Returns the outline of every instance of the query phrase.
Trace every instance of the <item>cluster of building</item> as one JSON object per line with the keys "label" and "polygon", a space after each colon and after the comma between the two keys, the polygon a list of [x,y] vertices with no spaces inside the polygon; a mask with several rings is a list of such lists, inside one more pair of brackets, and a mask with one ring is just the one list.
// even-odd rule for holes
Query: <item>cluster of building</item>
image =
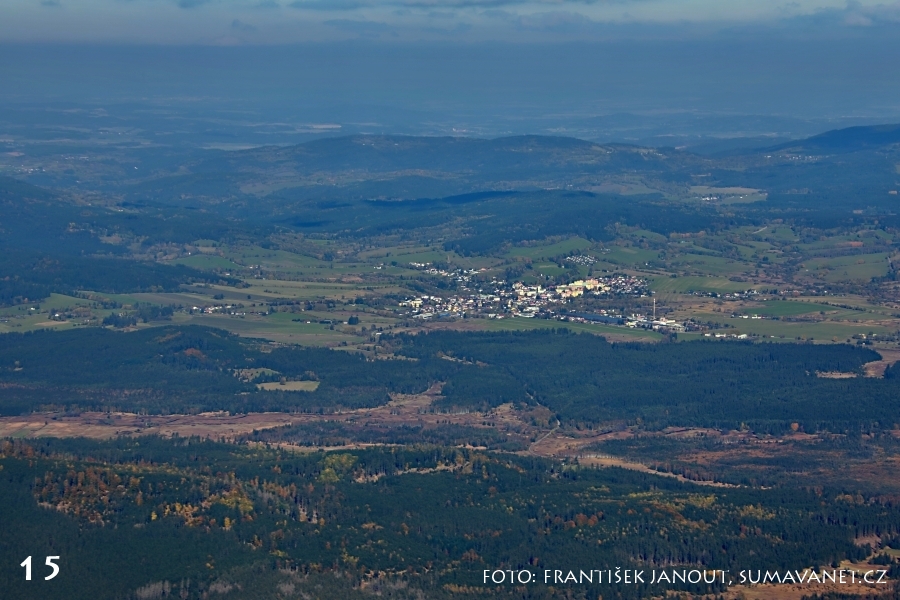
{"label": "cluster of building", "polygon": [[555,291],[563,299],[585,295],[591,295],[604,297],[622,295],[641,297],[648,296],[649,292],[646,280],[639,277],[623,274],[618,274],[605,277],[580,280],[564,285],[556,286]]}
{"label": "cluster of building", "polygon": [[237,307],[239,306],[227,305],[204,306],[202,307],[197,306],[193,306],[189,308],[188,312],[192,313],[207,314],[225,314],[233,316],[246,316],[246,312],[238,310],[239,308],[243,308],[243,306]]}
{"label": "cluster of building", "polygon": [[588,255],[575,255],[566,257],[565,260],[574,264],[584,266],[591,266],[597,262],[597,260],[595,257]]}
{"label": "cluster of building", "polygon": [[[739,334],[719,333],[703,333],[704,337],[725,338],[748,339],[749,335],[737,333]],[[774,335],[769,337],[775,337]]]}
{"label": "cluster of building", "polygon": [[450,278],[455,280],[460,283],[466,283],[470,281],[471,276],[485,270],[471,269],[468,270],[462,269],[447,270],[434,267],[431,263],[424,263],[410,262],[409,265],[412,269],[420,270],[428,274]]}
{"label": "cluster of building", "polygon": [[602,309],[592,313],[570,313],[558,315],[557,318],[562,321],[584,323],[599,323],[611,325],[617,325],[632,328],[638,328],[658,331],[664,333],[674,333],[695,330],[699,329],[691,321],[683,324],[674,320],[656,316],[654,303],[654,314],[650,316],[639,314],[624,316]]}
{"label": "cluster of building", "polygon": [[[520,317],[531,318],[535,317],[569,319],[569,315],[559,315],[558,306],[573,298],[586,295],[602,297],[625,295],[642,297],[650,295],[646,281],[640,278],[622,274],[596,279],[580,280],[569,284],[556,286],[528,285],[521,282],[508,283],[494,279],[490,285],[491,289],[468,290],[464,285],[460,285],[460,293],[444,296],[423,295],[399,302],[401,307],[408,309],[408,316],[420,319],[479,316],[491,318]],[[463,272],[458,277],[466,277],[464,284],[472,273]]]}
{"label": "cluster of building", "polygon": [[714,298],[725,300],[744,300],[753,299],[760,295],[760,291],[755,289],[748,289],[750,290],[743,291],[724,293],[709,291],[692,291],[688,292],[689,295]]}

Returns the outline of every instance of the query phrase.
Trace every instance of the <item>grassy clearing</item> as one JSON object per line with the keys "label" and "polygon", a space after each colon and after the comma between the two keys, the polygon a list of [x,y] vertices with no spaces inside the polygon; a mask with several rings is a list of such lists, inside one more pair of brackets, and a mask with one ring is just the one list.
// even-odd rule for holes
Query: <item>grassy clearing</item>
{"label": "grassy clearing", "polygon": [[222,269],[227,270],[236,270],[244,268],[234,262],[224,257],[214,255],[199,254],[173,260],[170,264],[180,264],[202,270]]}
{"label": "grassy clearing", "polygon": [[284,298],[305,300],[310,299],[340,299],[353,298],[364,295],[365,291],[352,284],[272,280],[250,280],[250,287],[242,291],[245,295],[249,294],[264,299]]}
{"label": "grassy clearing", "polygon": [[662,339],[662,335],[656,332],[637,329],[596,324],[570,323],[543,319],[510,318],[506,319],[479,319],[479,329],[490,331],[503,331],[541,329],[550,329],[565,328],[573,331],[589,333],[597,335],[608,335],[625,336],[640,340],[657,340]]}
{"label": "grassy clearing", "polygon": [[242,319],[223,315],[193,315],[184,320],[174,319],[176,323],[182,322],[196,324],[223,329],[242,337],[259,338],[288,343],[315,346],[334,346],[344,342],[355,344],[363,340],[358,336],[345,334],[336,326],[334,331],[327,326],[317,323],[307,324],[303,322],[285,322],[264,317]]}
{"label": "grassy clearing", "polygon": [[777,241],[783,243],[800,241],[791,227],[784,225],[773,225],[758,234],[757,235],[763,239],[771,241]]}
{"label": "grassy clearing", "polygon": [[583,238],[578,237],[575,237],[550,245],[523,247],[518,246],[510,248],[506,255],[511,258],[520,257],[535,259],[554,257],[574,251],[586,251],[592,246],[591,242]]}
{"label": "grassy clearing", "polygon": [[400,267],[406,265],[412,262],[425,264],[440,261],[447,261],[449,255],[450,261],[458,260],[460,258],[453,252],[447,252],[435,250],[424,250],[424,251],[402,254],[390,257],[390,261],[396,261]]}
{"label": "grassy clearing", "polygon": [[713,313],[696,313],[698,320],[716,322],[730,327],[719,331],[726,334],[743,333],[768,337],[773,335],[777,338],[794,339],[843,342],[855,335],[873,333],[881,335],[892,333],[887,327],[866,322],[860,323],[838,322],[828,321],[795,323],[782,321],[723,318],[721,314]]}
{"label": "grassy clearing", "polygon": [[609,252],[604,254],[604,261],[617,265],[638,266],[644,266],[648,263],[659,262],[658,252],[653,250],[646,250],[638,248],[624,247],[612,247]]}
{"label": "grassy clearing", "polygon": [[747,307],[740,311],[743,314],[755,314],[765,316],[790,316],[822,312],[828,313],[840,310],[834,307],[825,305],[803,302],[783,300],[777,300],[764,303],[762,307]]}
{"label": "grassy clearing", "polygon": [[537,263],[539,264],[534,264],[533,269],[539,276],[557,276],[562,274],[568,272],[565,268],[561,268],[554,263]]}
{"label": "grassy clearing", "polygon": [[867,281],[874,277],[881,277],[887,274],[889,269],[888,254],[884,253],[869,254],[829,258],[819,258],[807,260],[804,265],[810,273],[823,274],[826,280],[833,281],[862,280]]}
{"label": "grassy clearing", "polygon": [[0,334],[5,333],[22,333],[50,328],[55,329],[66,329],[76,326],[71,322],[63,322],[47,320],[46,315],[38,315],[19,318],[14,318],[0,317]]}
{"label": "grassy clearing", "polygon": [[116,302],[122,305],[132,305],[142,300],[140,298],[141,294],[112,294],[85,290],[82,292],[95,298]]}
{"label": "grassy clearing", "polygon": [[702,254],[691,254],[682,254],[672,261],[672,266],[678,268],[716,276],[721,276],[739,273],[746,271],[749,267],[747,263],[738,261],[733,259]]}
{"label": "grassy clearing", "polygon": [[638,239],[643,238],[654,241],[659,242],[667,242],[668,238],[664,235],[647,230],[638,229],[629,233],[629,237]]}
{"label": "grassy clearing", "polygon": [[668,277],[656,277],[651,279],[649,288],[658,293],[683,293],[694,291],[716,292],[721,293],[743,291],[753,288],[753,284],[747,283],[734,282],[725,278],[717,277],[685,276],[676,278]]}
{"label": "grassy clearing", "polygon": [[65,308],[81,306],[85,307],[91,305],[91,301],[72,296],[57,294],[53,293],[47,298],[41,301],[40,304],[43,309],[54,310],[59,310]]}
{"label": "grassy clearing", "polygon": [[322,260],[306,255],[279,250],[268,250],[257,247],[237,247],[223,252],[226,258],[238,264],[240,268],[249,269],[260,267],[265,271],[274,271],[297,276],[320,277],[336,276],[357,274],[368,268],[368,264],[335,260]]}
{"label": "grassy clearing", "polygon": [[[190,323],[223,329],[244,337],[262,338],[285,343],[315,346],[335,346],[343,343],[352,346],[368,342],[372,327],[387,329],[396,326],[397,320],[359,311],[345,310],[346,311],[323,312],[307,311],[295,313],[289,312],[276,312],[265,316],[254,314],[248,314],[242,317],[220,314],[199,314],[191,315],[177,314],[170,323],[183,324]],[[357,315],[360,320],[359,326],[349,326],[345,324],[351,315]],[[334,324],[322,323],[326,319]]]}
{"label": "grassy clearing", "polygon": [[410,254],[414,254],[418,252],[429,251],[429,248],[418,246],[385,246],[369,250],[361,251],[356,254],[361,260],[396,260],[398,256]]}

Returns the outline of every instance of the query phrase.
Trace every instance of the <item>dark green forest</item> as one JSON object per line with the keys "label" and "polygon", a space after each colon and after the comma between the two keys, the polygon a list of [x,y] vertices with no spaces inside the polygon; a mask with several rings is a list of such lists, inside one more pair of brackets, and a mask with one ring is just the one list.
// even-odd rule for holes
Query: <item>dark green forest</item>
{"label": "dark green forest", "polygon": [[736,428],[744,424],[760,432],[784,432],[791,422],[800,422],[807,431],[891,427],[900,407],[895,380],[832,380],[816,377],[816,371],[859,371],[863,363],[878,359],[875,352],[845,345],[769,344],[699,342],[660,345],[608,343],[600,337],[579,335],[561,331],[470,334],[444,332],[398,338],[401,353],[422,360],[440,353],[487,366],[471,368],[465,377],[450,379],[443,391],[445,406],[497,405],[503,402],[539,403],[553,410],[562,421],[587,424],[610,420],[640,421],[651,428],[678,425]]}
{"label": "dark green forest", "polygon": [[[893,498],[861,497],[831,489],[781,489],[705,488],[664,478],[614,469],[593,470],[541,460],[427,446],[338,453],[303,454],[189,439],[140,438],[103,442],[53,440],[2,442],[0,485],[5,534],[0,540],[0,585],[8,599],[34,598],[36,589],[46,598],[120,598],[149,585],[166,582],[190,599],[219,588],[225,597],[271,598],[278,583],[294,583],[295,587],[325,598],[366,583],[400,582],[435,599],[464,586],[473,597],[485,592],[483,569],[613,569],[618,568],[797,569],[828,566],[844,559],[863,559],[871,549],[853,543],[853,537],[876,534],[888,538],[900,532],[900,512]],[[54,580],[25,582],[19,564],[25,556],[60,555],[61,575]],[[667,587],[644,585],[621,586],[593,584],[569,590],[633,599],[659,593]],[[542,585],[531,588],[489,586],[496,597],[545,598],[566,591]],[[677,586],[691,592],[718,592],[724,586]]]}
{"label": "dark green forest", "polygon": [[[155,413],[211,411],[254,412],[269,410],[315,412],[384,405],[393,393],[422,393],[434,383],[444,383],[435,410],[486,409],[505,403],[546,407],[563,423],[591,427],[620,422],[653,430],[675,425],[727,429],[749,428],[760,433],[784,433],[796,422],[806,431],[854,432],[893,428],[900,405],[900,380],[891,367],[884,378],[827,379],[815,376],[818,371],[859,372],[863,364],[879,358],[874,351],[851,345],[754,344],[745,342],[694,342],[658,345],[610,343],[600,337],[561,330],[500,333],[435,332],[431,334],[382,336],[381,350],[405,359],[370,360],[361,354],[320,348],[280,347],[207,328],[166,326],[126,333],[94,328],[7,335],[0,349],[0,380],[5,386],[0,408],[7,416],[35,410],[121,410]],[[255,382],[272,380],[262,372],[250,382],[236,376],[243,369],[266,369],[289,379],[319,381],[315,392],[277,392],[256,390]]]}

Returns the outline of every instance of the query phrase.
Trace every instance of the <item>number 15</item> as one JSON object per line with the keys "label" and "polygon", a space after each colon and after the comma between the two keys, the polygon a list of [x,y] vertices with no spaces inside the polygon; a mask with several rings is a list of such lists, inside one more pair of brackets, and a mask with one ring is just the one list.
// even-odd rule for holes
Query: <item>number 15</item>
{"label": "number 15", "polygon": [[[59,573],[59,566],[53,561],[59,560],[60,556],[47,556],[44,564],[52,568],[52,573],[43,579],[50,580],[56,577]],[[26,581],[32,581],[32,557],[28,556],[20,565],[21,567],[25,567],[26,571]]]}

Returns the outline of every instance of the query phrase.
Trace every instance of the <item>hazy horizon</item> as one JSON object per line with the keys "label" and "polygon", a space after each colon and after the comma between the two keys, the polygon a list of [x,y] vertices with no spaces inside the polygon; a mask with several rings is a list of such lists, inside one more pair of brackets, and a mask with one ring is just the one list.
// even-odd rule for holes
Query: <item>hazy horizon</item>
{"label": "hazy horizon", "polygon": [[[19,140],[18,127],[91,127],[105,116],[124,119],[133,127],[153,130],[152,120],[164,119],[164,130],[179,121],[204,121],[203,127],[191,126],[196,140],[205,143],[203,132],[218,131],[234,144],[295,143],[323,135],[360,132],[493,137],[520,134],[563,135],[593,140],[638,142],[658,135],[727,137],[755,136],[798,137],[849,125],[900,121],[900,65],[891,59],[900,41],[877,39],[844,46],[822,41],[738,42],[726,45],[711,41],[633,41],[556,44],[462,43],[388,43],[373,41],[282,46],[237,47],[8,44],[0,47],[0,78],[8,83],[0,94],[5,115],[0,135]],[[78,115],[86,117],[93,111],[95,120],[84,122]]]}

